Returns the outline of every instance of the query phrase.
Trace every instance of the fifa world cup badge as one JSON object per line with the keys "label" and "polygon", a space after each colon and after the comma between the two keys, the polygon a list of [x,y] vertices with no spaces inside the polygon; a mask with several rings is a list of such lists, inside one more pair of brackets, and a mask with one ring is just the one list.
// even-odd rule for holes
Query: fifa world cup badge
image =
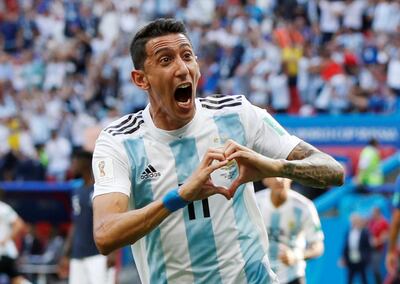
{"label": "fifa world cup badge", "polygon": [[104,177],[106,174],[104,169],[105,167],[105,161],[100,161],[98,164],[99,171],[100,177]]}

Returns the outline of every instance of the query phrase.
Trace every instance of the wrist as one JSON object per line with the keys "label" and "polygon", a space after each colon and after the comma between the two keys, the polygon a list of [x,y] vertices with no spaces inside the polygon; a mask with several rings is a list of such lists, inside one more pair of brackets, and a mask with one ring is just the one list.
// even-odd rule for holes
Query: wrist
{"label": "wrist", "polygon": [[162,202],[165,208],[169,210],[171,213],[176,211],[177,210],[186,206],[189,202],[182,197],[179,192],[179,188],[176,188],[171,190],[163,197]]}
{"label": "wrist", "polygon": [[389,252],[387,253],[397,253],[397,249],[396,246],[390,247],[392,246],[389,246],[387,251]]}
{"label": "wrist", "polygon": [[294,257],[296,261],[296,262],[304,260],[305,257],[303,252],[300,250],[294,250],[293,253]]}
{"label": "wrist", "polygon": [[193,200],[190,193],[188,195],[188,190],[185,190],[184,186],[186,185],[183,185],[178,188],[178,193],[182,199],[188,203],[192,202]]}

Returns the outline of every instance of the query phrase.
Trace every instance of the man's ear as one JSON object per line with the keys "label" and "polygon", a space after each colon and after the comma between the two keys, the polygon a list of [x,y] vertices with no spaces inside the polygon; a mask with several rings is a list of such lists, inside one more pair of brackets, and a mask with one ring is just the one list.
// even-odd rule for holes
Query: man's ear
{"label": "man's ear", "polygon": [[149,84],[147,79],[143,71],[141,70],[132,70],[131,72],[131,76],[132,82],[140,88],[144,90],[148,90],[149,88]]}

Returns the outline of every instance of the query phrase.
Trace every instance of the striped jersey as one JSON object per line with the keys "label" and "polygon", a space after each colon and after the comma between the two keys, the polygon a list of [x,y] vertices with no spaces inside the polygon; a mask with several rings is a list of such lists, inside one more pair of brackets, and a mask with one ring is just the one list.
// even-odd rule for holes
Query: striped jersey
{"label": "striped jersey", "polygon": [[[180,129],[169,131],[159,129],[153,124],[148,105],[143,111],[123,117],[104,129],[97,140],[93,160],[93,170],[95,178],[95,196],[112,192],[120,192],[130,196],[131,209],[141,208],[156,200],[160,200],[172,189],[184,183],[196,169],[209,147],[222,146],[227,139],[231,139],[271,158],[286,158],[300,140],[296,137],[290,135],[264,110],[250,104],[244,96],[232,96],[228,97],[211,97],[196,99],[196,112],[193,120]],[[233,198],[229,201],[220,195],[215,195],[203,200],[195,201],[171,214],[156,228],[132,246],[132,250],[142,283],[255,283],[275,283],[276,277],[270,268],[267,255],[268,239],[260,212],[257,207],[252,185],[248,183],[240,187]]]}
{"label": "striped jersey", "polygon": [[13,208],[4,202],[0,201],[0,240],[5,242],[0,243],[0,257],[5,256],[15,259],[18,257],[18,252],[14,242],[10,237],[13,233],[13,224],[17,221],[18,217],[17,213],[15,212]]}
{"label": "striped jersey", "polygon": [[271,201],[271,190],[263,190],[256,193],[257,202],[261,211],[267,230],[269,238],[269,259],[273,270],[277,275],[281,283],[287,283],[297,278],[305,276],[306,261],[302,260],[289,267],[281,262],[279,258],[280,249],[289,248],[296,254],[303,256],[306,246],[318,241],[322,241],[324,237],[321,227],[317,211],[312,201],[300,194],[292,190],[288,191],[288,198],[283,204],[276,208]]}

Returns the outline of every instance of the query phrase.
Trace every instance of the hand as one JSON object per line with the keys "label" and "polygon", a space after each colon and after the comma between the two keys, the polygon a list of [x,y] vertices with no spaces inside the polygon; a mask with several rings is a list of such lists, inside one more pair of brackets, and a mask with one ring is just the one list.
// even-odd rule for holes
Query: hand
{"label": "hand", "polygon": [[346,267],[346,263],[344,259],[342,258],[341,257],[338,261],[338,266],[343,268]]}
{"label": "hand", "polygon": [[62,279],[66,279],[68,277],[69,273],[69,258],[65,256],[63,256],[58,263],[58,267],[57,272],[58,277]]}
{"label": "hand", "polygon": [[282,250],[279,255],[279,258],[285,265],[290,266],[294,265],[294,264],[300,260],[299,257],[295,254],[293,250],[289,249],[284,249],[286,250]]}
{"label": "hand", "polygon": [[3,238],[5,239],[0,239],[0,246],[2,246],[6,244],[9,239],[10,238]]}
{"label": "hand", "polygon": [[283,164],[278,160],[270,159],[244,146],[243,146],[232,140],[228,140],[224,148],[224,155],[228,161],[234,160],[237,162],[238,166],[239,173],[237,178],[233,182],[228,190],[231,196],[233,196],[240,185],[252,181],[257,181],[262,179],[266,177],[273,177],[278,176],[279,170]]}
{"label": "hand", "polygon": [[389,275],[396,275],[397,271],[398,260],[397,259],[397,255],[396,251],[388,251],[386,257],[386,263],[385,261],[387,272],[388,270]]}
{"label": "hand", "polygon": [[179,192],[182,198],[188,201],[201,200],[215,194],[221,194],[229,200],[231,196],[228,191],[228,190],[222,187],[215,186],[211,181],[210,174],[217,169],[227,165],[228,161],[225,157],[223,153],[223,149],[210,148],[205,155],[199,166],[186,182],[181,186]]}
{"label": "hand", "polygon": [[116,259],[117,255],[116,251],[115,251],[111,252],[111,253],[107,255],[107,268],[110,268],[115,266],[116,264]]}

